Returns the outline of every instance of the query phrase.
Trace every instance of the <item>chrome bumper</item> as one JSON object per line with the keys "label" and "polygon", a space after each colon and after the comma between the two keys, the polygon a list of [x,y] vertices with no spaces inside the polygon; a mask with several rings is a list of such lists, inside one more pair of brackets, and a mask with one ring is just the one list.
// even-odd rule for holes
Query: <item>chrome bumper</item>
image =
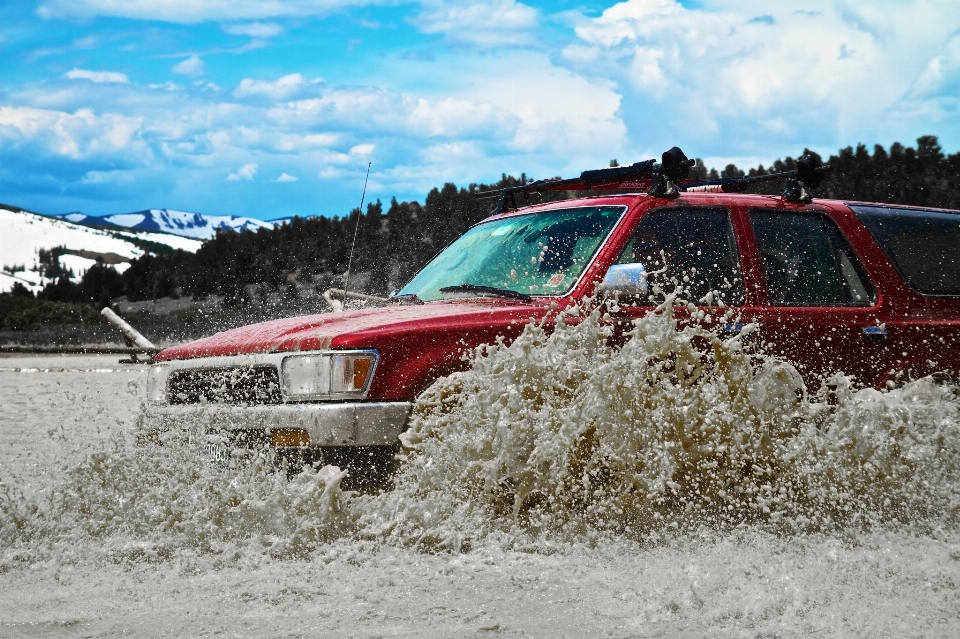
{"label": "chrome bumper", "polygon": [[142,425],[147,431],[198,425],[207,430],[224,430],[228,431],[257,430],[269,433],[272,429],[303,429],[309,432],[311,447],[336,446],[368,446],[396,444],[400,433],[405,429],[411,406],[411,402],[363,403],[265,405],[259,406],[229,406],[208,404],[149,406],[143,416]]}

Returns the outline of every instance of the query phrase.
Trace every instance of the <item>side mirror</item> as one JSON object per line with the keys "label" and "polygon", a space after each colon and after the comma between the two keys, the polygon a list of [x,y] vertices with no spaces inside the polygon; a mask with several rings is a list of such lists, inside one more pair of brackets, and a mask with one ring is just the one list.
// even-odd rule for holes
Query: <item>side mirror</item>
{"label": "side mirror", "polygon": [[598,294],[605,297],[619,298],[642,297],[648,294],[647,272],[643,264],[632,263],[630,264],[615,264],[610,267],[598,288]]}

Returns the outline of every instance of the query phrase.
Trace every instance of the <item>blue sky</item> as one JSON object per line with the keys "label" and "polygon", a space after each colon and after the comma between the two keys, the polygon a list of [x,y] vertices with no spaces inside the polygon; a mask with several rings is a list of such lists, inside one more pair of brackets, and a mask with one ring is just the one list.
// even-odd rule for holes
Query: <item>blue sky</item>
{"label": "blue sky", "polygon": [[676,144],[711,166],[764,164],[809,147],[826,154],[853,143],[912,143],[920,134],[936,134],[947,152],[960,150],[960,1],[831,1],[663,0],[520,2],[516,0],[421,0],[4,0],[0,5],[0,201],[48,213],[72,211],[103,214],[159,207],[269,219],[296,214],[342,215],[358,203],[367,162],[373,162],[368,198],[421,199],[433,185],[495,181],[503,172],[537,177],[577,175],[583,169],[647,159]]}

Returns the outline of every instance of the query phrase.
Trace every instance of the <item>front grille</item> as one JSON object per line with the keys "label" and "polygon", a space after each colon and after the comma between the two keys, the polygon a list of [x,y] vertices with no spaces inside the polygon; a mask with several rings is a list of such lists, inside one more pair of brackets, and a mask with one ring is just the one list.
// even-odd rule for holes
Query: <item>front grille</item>
{"label": "front grille", "polygon": [[174,404],[220,403],[229,404],[281,404],[282,399],[277,368],[273,366],[246,367],[182,370],[172,372],[168,380],[167,393],[169,403]]}

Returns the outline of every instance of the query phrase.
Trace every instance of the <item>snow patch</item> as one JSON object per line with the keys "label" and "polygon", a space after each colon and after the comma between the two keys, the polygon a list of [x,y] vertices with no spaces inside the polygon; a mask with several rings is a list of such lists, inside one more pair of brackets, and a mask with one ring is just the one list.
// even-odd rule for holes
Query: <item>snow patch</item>
{"label": "snow patch", "polygon": [[[48,250],[61,246],[71,250],[101,253],[113,253],[129,260],[140,256],[144,253],[133,240],[145,240],[193,252],[201,246],[202,241],[160,233],[135,233],[128,231],[107,231],[76,224],[69,221],[28,212],[0,209],[0,267],[24,266],[26,270],[15,273],[6,272],[0,280],[0,293],[11,290],[15,282],[19,281],[35,292],[43,288],[44,283],[38,271],[38,253],[40,249]],[[95,262],[89,259],[67,254],[60,257],[62,264],[73,270],[76,279]],[[128,267],[129,262],[113,265],[120,273]]]}

